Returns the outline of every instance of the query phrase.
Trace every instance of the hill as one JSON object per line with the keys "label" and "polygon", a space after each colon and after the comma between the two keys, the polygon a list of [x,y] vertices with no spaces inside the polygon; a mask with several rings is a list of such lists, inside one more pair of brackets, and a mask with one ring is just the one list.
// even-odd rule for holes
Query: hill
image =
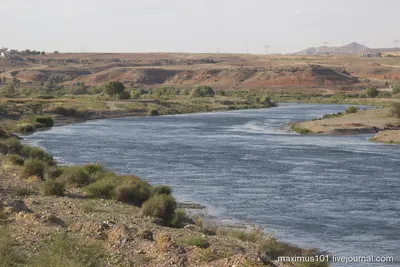
{"label": "hill", "polygon": [[353,42],[346,45],[338,47],[333,46],[331,47],[326,46],[312,47],[302,50],[296,53],[293,54],[295,55],[307,55],[330,54],[359,54],[365,52],[369,52],[371,49],[365,46],[355,42]]}

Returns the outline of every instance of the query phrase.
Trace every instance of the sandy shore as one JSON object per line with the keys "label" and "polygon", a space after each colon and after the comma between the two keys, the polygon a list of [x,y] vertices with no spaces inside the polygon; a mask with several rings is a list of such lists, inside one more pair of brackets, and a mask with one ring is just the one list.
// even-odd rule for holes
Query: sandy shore
{"label": "sandy shore", "polygon": [[363,134],[375,134],[377,135],[371,139],[378,142],[400,143],[400,119],[393,116],[391,114],[390,108],[377,108],[375,109],[358,111],[357,113],[347,114],[343,116],[339,117],[309,121],[294,124],[291,129],[303,134],[327,134],[340,135]]}

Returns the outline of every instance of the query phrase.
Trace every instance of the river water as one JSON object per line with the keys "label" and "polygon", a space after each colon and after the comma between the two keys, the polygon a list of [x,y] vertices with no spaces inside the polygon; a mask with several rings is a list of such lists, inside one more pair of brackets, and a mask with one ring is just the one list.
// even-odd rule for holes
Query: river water
{"label": "river water", "polygon": [[28,141],[44,147],[61,162],[80,164],[99,161],[118,173],[133,173],[155,184],[166,184],[173,187],[175,196],[181,201],[190,201],[206,205],[210,212],[225,218],[256,223],[264,227],[280,239],[300,246],[316,247],[338,256],[394,256],[397,263],[349,264],[338,263],[333,266],[399,266],[400,232],[400,146],[380,144],[368,141],[369,135],[345,136],[302,136],[288,131],[285,127],[288,123],[316,118],[328,113],[343,111],[346,105],[302,104],[283,104],[278,108],[154,117],[135,117],[90,121],[85,123],[59,127],[27,137]]}

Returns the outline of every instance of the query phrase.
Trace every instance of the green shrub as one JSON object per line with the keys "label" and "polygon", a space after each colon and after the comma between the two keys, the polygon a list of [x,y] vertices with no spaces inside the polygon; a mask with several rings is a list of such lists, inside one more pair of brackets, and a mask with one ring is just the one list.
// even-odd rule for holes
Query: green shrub
{"label": "green shrub", "polygon": [[323,115],[322,119],[323,118],[324,119],[328,119],[332,118],[341,117],[345,114],[341,113],[343,112],[339,112],[335,114],[327,114]]}
{"label": "green shrub", "polygon": [[392,85],[392,93],[395,94],[400,94],[400,84],[396,84]]}
{"label": "green shrub", "polygon": [[0,153],[5,154],[20,154],[24,146],[22,145],[20,141],[14,138],[9,138],[7,139],[0,139]]}
{"label": "green shrub", "polygon": [[90,177],[86,170],[83,167],[79,166],[71,166],[67,167],[63,167],[62,170],[62,174],[59,178],[59,180],[65,183],[66,185],[74,187],[81,187],[87,185],[90,181]]}
{"label": "green shrub", "polygon": [[47,163],[48,164],[52,166],[55,165],[55,162],[52,156],[45,151],[41,148],[37,147],[25,146],[24,145],[21,152],[22,156],[29,158],[37,159]]}
{"label": "green shrub", "polygon": [[62,174],[62,169],[58,167],[51,167],[47,169],[47,178],[50,179],[54,179],[60,177]]}
{"label": "green shrub", "polygon": [[6,158],[6,161],[14,165],[21,166],[23,166],[25,162],[23,158],[18,155],[14,154],[8,154]]}
{"label": "green shrub", "polygon": [[377,97],[379,95],[379,91],[375,88],[374,87],[370,87],[364,90],[364,94],[368,97],[373,98]]}
{"label": "green shrub", "polygon": [[263,231],[258,229],[252,229],[254,230],[246,231],[234,230],[228,232],[228,236],[230,236],[246,242],[249,242],[256,243],[262,240],[263,236]]}
{"label": "green shrub", "polygon": [[17,132],[24,133],[32,133],[36,131],[36,124],[32,123],[21,123],[23,124],[19,124],[13,129]]}
{"label": "green shrub", "polygon": [[101,259],[103,256],[103,252],[100,246],[93,244],[91,245],[87,244],[85,240],[71,237],[64,233],[58,234],[45,242],[45,246],[29,261],[29,266],[34,267],[41,267],[45,266],[58,267],[101,267]]}
{"label": "green shrub", "polygon": [[166,195],[155,195],[145,202],[143,204],[141,209],[141,213],[143,216],[147,216],[160,218],[164,220],[166,222],[170,221],[174,217],[177,204],[175,200],[172,196]]}
{"label": "green shrub", "polygon": [[312,134],[313,132],[296,124],[295,124],[291,126],[291,130],[300,134]]}
{"label": "green shrub", "polygon": [[212,97],[216,94],[215,93],[212,87],[208,86],[198,86],[192,90],[191,95],[193,97]]}
{"label": "green shrub", "polygon": [[55,180],[50,179],[43,182],[42,181],[41,188],[41,193],[46,196],[63,196],[65,192],[65,188],[64,184],[60,183]]}
{"label": "green shrub", "polygon": [[144,201],[148,200],[151,194],[150,189],[150,187],[144,183],[131,183],[129,184],[122,184],[117,186],[114,193],[115,195],[115,199],[120,202],[137,204],[141,205]]}
{"label": "green shrub", "polygon": [[179,246],[186,247],[191,246],[195,246],[201,248],[206,248],[210,245],[207,238],[205,237],[199,236],[196,236],[192,237],[188,237],[178,238],[175,243]]}
{"label": "green shrub", "polygon": [[53,73],[48,77],[48,81],[52,84],[57,84],[64,83],[64,82],[72,80],[71,76],[65,73]]}
{"label": "green shrub", "polygon": [[103,165],[101,164],[90,163],[83,166],[84,169],[91,175],[99,173],[104,173],[105,171],[105,169]]}
{"label": "green shrub", "polygon": [[45,95],[41,94],[43,95],[38,95],[34,98],[39,99],[46,99],[44,100],[54,99],[55,97],[56,96],[49,95]]}
{"label": "green shrub", "polygon": [[85,193],[86,192],[88,196],[109,199],[114,198],[114,195],[115,181],[109,178],[102,178],[104,179],[100,179],[95,182],[90,184],[85,187],[84,188]]}
{"label": "green shrub", "polygon": [[83,114],[74,108],[56,107],[52,109],[48,112],[56,113],[54,114],[62,115],[68,117],[82,117],[83,115]]}
{"label": "green shrub", "polygon": [[13,189],[13,194],[17,196],[28,196],[32,194],[33,194],[32,190],[28,189],[30,188],[20,187],[16,187],[14,188]]}
{"label": "green shrub", "polygon": [[393,103],[392,106],[391,110],[392,114],[392,116],[400,118],[400,103]]}
{"label": "green shrub", "polygon": [[286,246],[282,243],[278,242],[275,237],[269,237],[261,244],[261,248],[271,259],[276,260],[278,257],[283,256],[286,254]]}
{"label": "green shrub", "polygon": [[378,95],[379,98],[390,98],[392,97],[392,93],[387,91],[380,91]]}
{"label": "green shrub", "polygon": [[150,111],[149,109],[148,116],[159,116],[160,115],[158,110],[156,109],[151,109]]}
{"label": "green shrub", "polygon": [[0,139],[5,139],[9,138],[9,136],[5,130],[1,128],[0,129]]}
{"label": "green shrub", "polygon": [[189,220],[184,210],[182,209],[178,209],[180,210],[176,210],[174,217],[168,222],[168,226],[176,228],[180,228],[184,227],[184,223],[189,221]]}
{"label": "green shrub", "polygon": [[45,166],[45,164],[41,161],[37,159],[33,159],[31,158],[26,161],[25,162],[23,169],[23,176],[27,178],[33,176],[37,176],[42,179],[44,178]]}
{"label": "green shrub", "polygon": [[159,195],[163,194],[166,195],[170,195],[172,194],[172,190],[171,187],[162,185],[158,186],[153,186],[151,192],[152,195]]}
{"label": "green shrub", "polygon": [[50,127],[54,126],[54,122],[52,118],[48,116],[36,116],[34,120],[36,122],[34,123],[39,123],[44,125],[46,127]]}
{"label": "green shrub", "polygon": [[140,98],[141,94],[142,95],[140,90],[134,89],[133,88],[130,92],[130,98],[132,99],[136,99]]}
{"label": "green shrub", "polygon": [[358,112],[359,108],[354,106],[349,106],[351,107],[346,108],[345,113],[348,114],[354,113]]}
{"label": "green shrub", "polygon": [[114,199],[118,201],[126,203],[130,203],[140,205],[145,201],[149,199],[152,193],[150,184],[146,182],[135,176],[124,175],[122,176],[117,176],[112,173],[105,173],[101,176],[99,176],[97,180],[93,183],[85,187],[84,190],[89,196],[94,197],[99,197],[109,199]]}

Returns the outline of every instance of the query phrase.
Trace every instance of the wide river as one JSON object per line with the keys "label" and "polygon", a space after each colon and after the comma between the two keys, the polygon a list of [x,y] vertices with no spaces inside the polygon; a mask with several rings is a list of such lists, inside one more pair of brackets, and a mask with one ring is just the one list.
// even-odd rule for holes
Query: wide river
{"label": "wide river", "polygon": [[45,148],[61,162],[81,164],[92,162],[100,162],[120,173],[133,173],[155,184],[166,184],[172,186],[176,197],[181,201],[190,201],[206,205],[210,212],[222,218],[255,223],[264,227],[280,239],[301,246],[319,248],[337,256],[395,256],[395,263],[353,264],[338,263],[333,266],[400,266],[400,152],[400,146],[380,144],[368,141],[369,135],[347,136],[303,136],[290,132],[285,127],[288,123],[316,118],[328,113],[343,111],[346,105],[300,104],[283,104],[278,108],[154,117],[134,117],[91,121],[84,123],[59,127],[27,137],[28,141]]}

